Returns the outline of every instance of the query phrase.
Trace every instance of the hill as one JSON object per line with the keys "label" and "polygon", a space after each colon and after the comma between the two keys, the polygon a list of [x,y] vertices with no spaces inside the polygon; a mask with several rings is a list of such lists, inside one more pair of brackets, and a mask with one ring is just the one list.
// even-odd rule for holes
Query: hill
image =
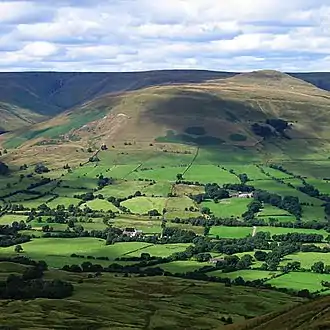
{"label": "hill", "polygon": [[74,72],[26,72],[0,73],[0,101],[22,107],[41,114],[52,115],[57,114],[103,94],[115,92],[121,92],[129,90],[135,90],[146,87],[157,85],[194,82],[202,82],[211,79],[233,76],[233,73],[220,72],[197,70],[161,70],[159,71],[137,72],[82,73]]}
{"label": "hill", "polygon": [[[87,274],[70,273],[57,270],[50,270],[45,272],[43,279],[47,281],[55,279],[69,282],[73,285],[74,291],[72,296],[62,299],[52,299],[38,298],[31,300],[0,300],[0,322],[3,328],[16,329],[40,328],[91,329],[184,329],[190,322],[189,329],[226,329],[225,324],[222,319],[229,314],[233,320],[241,321],[274,310],[279,310],[286,306],[293,306],[304,300],[279,293],[266,290],[257,294],[257,290],[252,288],[227,287],[223,284],[212,283],[159,276],[147,277],[125,277],[121,274],[105,273],[99,276],[91,276]],[[1,269],[0,278],[1,282],[10,274],[20,275],[29,267],[11,262],[0,262]],[[253,301],[253,307],[248,304]]]}
{"label": "hill", "polygon": [[[96,147],[104,143],[108,145],[129,142],[144,148],[155,142],[166,144],[178,143],[206,147],[232,146],[264,150],[267,145],[276,146],[276,152],[287,155],[292,152],[298,155],[328,147],[327,141],[330,137],[328,132],[330,97],[329,92],[319,89],[311,84],[286,74],[273,71],[261,71],[246,73],[223,79],[215,79],[204,82],[151,87],[130,91],[106,94],[42,123],[32,126],[29,131],[17,132],[3,137],[3,145],[8,148],[23,146],[55,144],[59,145],[77,143]],[[284,120],[287,126],[285,132],[269,124],[269,120]]]}
{"label": "hill", "polygon": [[[49,116],[58,114],[104,94],[136,90],[154,86],[163,85],[194,83],[199,83],[214,79],[227,78],[236,75],[236,73],[199,70],[161,70],[157,71],[135,72],[103,72],[99,73],[93,72],[80,73],[76,72],[12,72],[0,73],[0,101],[30,110],[41,114],[45,114]],[[330,73],[290,73],[291,76],[307,81],[322,89],[330,90]]]}
{"label": "hill", "polygon": [[14,130],[31,125],[46,119],[46,117],[28,110],[20,108],[11,104],[0,102],[0,116],[1,120],[0,127],[0,134],[5,132]]}

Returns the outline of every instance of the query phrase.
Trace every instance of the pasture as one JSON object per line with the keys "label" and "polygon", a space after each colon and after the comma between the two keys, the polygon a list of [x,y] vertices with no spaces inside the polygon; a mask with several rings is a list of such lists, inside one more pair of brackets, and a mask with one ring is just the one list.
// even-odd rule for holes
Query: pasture
{"label": "pasture", "polygon": [[239,183],[240,181],[237,176],[228,172],[224,170],[219,166],[213,165],[192,165],[184,174],[184,179],[188,181],[195,181],[203,183],[217,183],[221,185],[228,183]]}
{"label": "pasture", "polygon": [[201,203],[202,208],[203,207],[208,207],[214,215],[221,218],[225,218],[234,217],[241,218],[242,214],[247,211],[248,204],[251,203],[251,200],[247,198],[229,198],[231,199],[226,199],[220,200],[217,204],[212,201],[205,201]]}
{"label": "pasture", "polygon": [[162,215],[162,211],[165,207],[167,200],[167,198],[161,197],[162,198],[150,197],[136,197],[125,201],[121,203],[121,205],[129,209],[132,213],[139,214],[146,214],[151,210],[157,210]]}
{"label": "pasture", "polygon": [[[36,260],[44,260],[52,267],[62,267],[67,264],[81,263],[83,259],[72,258],[70,257],[73,253],[81,255],[97,257],[107,257],[111,260],[145,248],[150,246],[150,244],[141,242],[118,243],[113,245],[105,245],[105,241],[97,238],[76,238],[72,239],[62,238],[39,238],[32,241],[22,244],[23,250],[22,254]],[[13,247],[0,248],[0,255],[15,255]]]}
{"label": "pasture", "polygon": [[305,273],[303,272],[292,272],[276,278],[268,280],[267,283],[280,288],[290,288],[295,290],[299,290],[308,289],[311,293],[325,288],[321,285],[321,281],[330,281],[330,274]]}
{"label": "pasture", "polygon": [[119,209],[111,203],[106,200],[102,199],[94,199],[94,200],[86,202],[80,206],[81,208],[88,207],[93,210],[99,210],[107,212],[110,211],[115,212],[119,212]]}
{"label": "pasture", "polygon": [[310,269],[312,265],[316,262],[321,261],[326,265],[330,265],[330,253],[310,252],[299,252],[299,253],[287,255],[283,260],[282,262],[283,266],[289,262],[298,261],[301,263],[301,267],[306,269]]}
{"label": "pasture", "polygon": [[16,221],[16,222],[25,221],[26,221],[27,217],[28,216],[23,215],[11,214],[5,214],[0,217],[0,225],[9,225]]}

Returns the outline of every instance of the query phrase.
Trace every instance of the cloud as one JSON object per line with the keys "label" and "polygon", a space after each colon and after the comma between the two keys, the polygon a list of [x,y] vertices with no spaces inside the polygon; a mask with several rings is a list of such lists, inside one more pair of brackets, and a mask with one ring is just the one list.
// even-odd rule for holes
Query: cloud
{"label": "cloud", "polygon": [[287,1],[265,0],[235,0],[227,1],[201,0],[173,0],[161,1],[139,0],[60,0],[55,2],[48,0],[0,1],[0,71],[21,70],[105,71],[128,71],[157,69],[186,68],[241,71],[260,69],[278,69],[284,71],[330,71],[330,3],[326,0],[293,0]]}

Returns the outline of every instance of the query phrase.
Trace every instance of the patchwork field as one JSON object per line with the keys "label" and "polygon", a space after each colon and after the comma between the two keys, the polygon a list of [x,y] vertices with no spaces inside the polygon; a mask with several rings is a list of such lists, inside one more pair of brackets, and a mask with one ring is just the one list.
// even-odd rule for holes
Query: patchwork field
{"label": "patchwork field", "polygon": [[[276,265],[270,270],[266,260],[256,260],[255,251],[261,251],[268,255],[279,246],[292,243],[275,242],[271,236],[293,233],[305,235],[321,234],[314,246],[320,249],[328,249],[327,217],[323,200],[297,190],[301,185],[301,180],[269,167],[259,158],[247,151],[238,156],[233,150],[228,150],[228,155],[209,153],[202,149],[198,152],[187,148],[191,154],[178,154],[160,151],[151,152],[106,150],[98,153],[99,161],[83,163],[66,170],[57,168],[42,174],[33,173],[33,167],[15,172],[0,180],[4,186],[3,196],[0,200],[0,227],[18,222],[22,227],[17,233],[23,236],[23,241],[0,247],[0,257],[26,256],[33,259],[47,261],[51,274],[66,265],[98,264],[102,267],[124,267],[124,271],[113,274],[101,271],[102,275],[99,279],[88,279],[76,284],[78,297],[89,295],[94,286],[101,290],[121,279],[131,280],[135,287],[141,272],[141,280],[150,283],[175,286],[179,276],[187,277],[186,282],[194,286],[194,299],[200,302],[199,288],[224,287],[223,284],[208,282],[208,276],[221,282],[225,278],[230,279],[232,287],[227,290],[239,290],[251,305],[252,300],[248,293],[252,288],[242,286],[241,279],[271,285],[271,295],[276,297],[276,304],[288,296],[275,291],[282,288],[290,289],[294,292],[305,289],[311,294],[321,290],[323,294],[330,293],[321,282],[330,280],[328,274],[318,274],[311,271],[311,266],[319,260],[330,266],[329,252],[285,252]],[[231,187],[227,189],[230,196],[236,196],[244,186],[242,174],[246,174],[248,180],[245,184],[277,195],[298,197],[302,213],[301,220],[297,219],[292,209],[263,202],[250,220],[244,218],[255,199],[233,197],[221,199],[206,198],[206,184],[215,183],[215,189],[221,190],[225,184]],[[253,307],[253,312],[245,306],[245,311],[237,302],[235,312],[231,307],[211,318],[197,317],[196,325],[222,326],[227,323],[218,319],[230,317],[236,322],[244,319],[243,315],[253,316],[262,311],[274,310],[270,298],[259,298],[268,292],[263,289],[258,291],[258,304]],[[151,319],[160,326],[173,326],[170,316],[178,324],[185,318],[177,304],[165,312],[158,311]],[[247,259],[246,255],[252,256],[248,266],[222,268],[221,262],[227,258]],[[270,232],[270,241],[260,247],[253,244],[254,236],[261,232]],[[322,193],[326,193],[327,185],[318,177],[309,176],[306,180],[322,188]],[[284,274],[285,266],[295,261],[299,262],[304,271],[290,271]],[[86,274],[58,273],[62,277],[80,278]],[[143,322],[139,320],[127,320],[127,326],[140,326]],[[157,279],[142,272],[157,272],[164,275]],[[106,294],[99,292],[98,296],[107,302]],[[25,316],[21,319],[28,325],[31,320]],[[8,267],[14,275],[21,270]],[[52,182],[42,183],[42,178],[50,178]],[[139,232],[136,236],[123,233],[135,231]],[[99,320],[89,323],[94,326],[103,322]],[[246,160],[253,156],[253,163],[246,164]],[[191,280],[202,276],[204,282]],[[298,227],[309,222],[307,229]],[[181,304],[187,304],[187,298],[182,298]],[[212,297],[207,293],[208,305]],[[80,323],[67,318],[67,322]],[[73,310],[69,315],[79,315]],[[24,172],[24,180],[18,179]],[[218,264],[212,258],[220,259]],[[0,278],[6,277],[0,271]],[[298,238],[297,245],[302,245]]]}

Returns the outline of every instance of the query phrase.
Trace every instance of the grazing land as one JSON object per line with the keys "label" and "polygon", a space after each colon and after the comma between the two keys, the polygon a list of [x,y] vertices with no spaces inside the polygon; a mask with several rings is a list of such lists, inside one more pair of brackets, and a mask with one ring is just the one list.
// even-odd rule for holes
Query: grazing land
{"label": "grazing land", "polygon": [[[298,303],[330,294],[330,200],[328,111],[330,104],[329,93],[290,76],[274,72],[261,72],[195,84],[160,86],[109,95],[105,95],[38,124],[25,131],[13,131],[0,136],[0,287],[9,289],[0,291],[0,324],[9,327],[37,327],[94,328],[179,329],[190,323],[192,329],[223,328],[257,316],[256,322],[263,322],[262,315],[270,312],[279,313],[281,308],[292,308]],[[39,281],[38,296],[30,296],[31,280]],[[318,124],[310,122],[310,108],[323,120]],[[14,298],[9,294],[21,286],[25,287]],[[44,319],[44,310],[53,311]],[[49,294],[60,295],[57,301]],[[16,289],[9,286],[17,280]]]}

